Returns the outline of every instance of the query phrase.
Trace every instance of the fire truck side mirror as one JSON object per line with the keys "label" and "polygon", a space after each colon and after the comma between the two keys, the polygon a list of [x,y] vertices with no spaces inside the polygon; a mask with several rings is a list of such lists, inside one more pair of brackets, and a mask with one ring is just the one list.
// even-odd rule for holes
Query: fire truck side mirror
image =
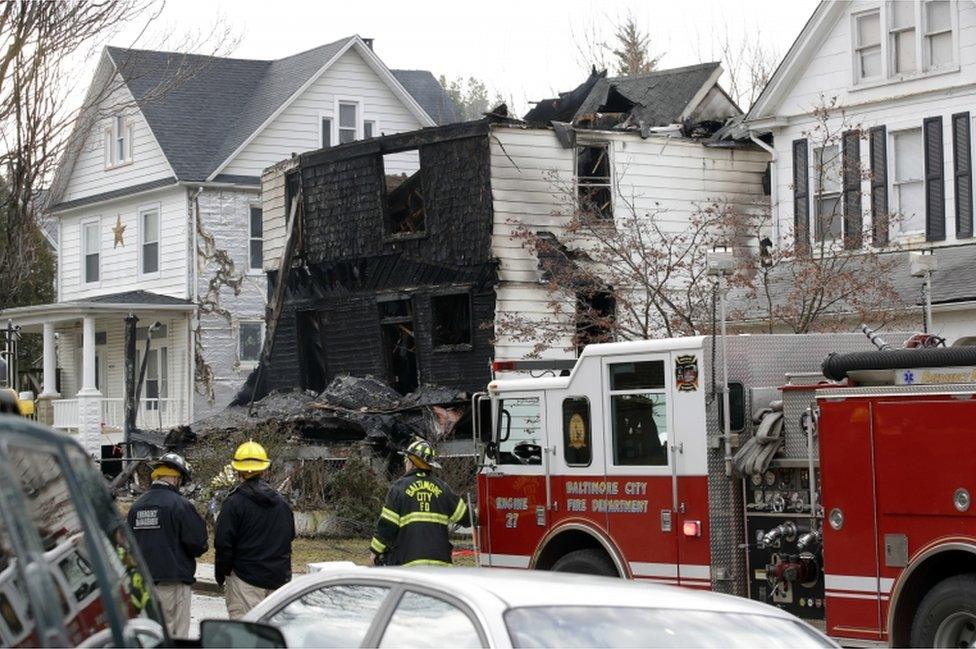
{"label": "fire truck side mirror", "polygon": [[497,442],[503,442],[508,441],[511,430],[511,414],[505,409],[501,409],[499,413],[499,422],[500,420],[499,432]]}
{"label": "fire truck side mirror", "polygon": [[477,410],[478,424],[477,428],[479,441],[483,443],[487,443],[491,442],[494,434],[492,426],[492,400],[485,398],[480,398],[477,402]]}

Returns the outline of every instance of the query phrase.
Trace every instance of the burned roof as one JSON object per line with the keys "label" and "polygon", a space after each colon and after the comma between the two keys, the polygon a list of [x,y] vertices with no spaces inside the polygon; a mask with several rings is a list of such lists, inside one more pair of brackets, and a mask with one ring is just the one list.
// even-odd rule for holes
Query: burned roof
{"label": "burned roof", "polygon": [[691,103],[710,89],[721,70],[720,62],[712,62],[657,71],[639,75],[615,77],[607,77],[606,72],[593,70],[587,80],[571,91],[560,93],[559,97],[542,100],[523,117],[531,124],[549,124],[554,121],[578,123],[597,113],[622,113],[642,129],[665,126],[682,122],[687,116]]}

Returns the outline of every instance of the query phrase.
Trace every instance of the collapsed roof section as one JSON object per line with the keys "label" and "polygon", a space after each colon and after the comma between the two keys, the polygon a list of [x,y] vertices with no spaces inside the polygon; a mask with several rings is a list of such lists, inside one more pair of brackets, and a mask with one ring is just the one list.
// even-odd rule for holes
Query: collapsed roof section
{"label": "collapsed roof section", "polygon": [[741,116],[742,112],[717,82],[723,71],[718,61],[630,76],[608,77],[606,71],[592,71],[588,79],[571,91],[560,93],[558,97],[541,100],[522,119],[533,125],[553,126],[558,132],[568,125],[575,128],[638,130],[644,138],[656,132],[670,131],[691,137],[710,137],[730,119]]}

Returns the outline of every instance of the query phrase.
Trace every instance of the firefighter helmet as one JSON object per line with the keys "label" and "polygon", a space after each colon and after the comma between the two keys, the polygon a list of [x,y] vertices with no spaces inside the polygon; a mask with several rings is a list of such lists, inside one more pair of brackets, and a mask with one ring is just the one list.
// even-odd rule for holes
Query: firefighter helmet
{"label": "firefighter helmet", "polygon": [[234,469],[239,472],[260,472],[265,470],[271,465],[266,451],[263,446],[253,441],[247,441],[239,446],[234,454],[234,458],[231,464]]}
{"label": "firefighter helmet", "polygon": [[415,438],[400,454],[410,458],[420,469],[433,468],[441,468],[441,466],[436,460],[436,452],[430,443],[421,438]]}
{"label": "firefighter helmet", "polygon": [[189,482],[192,476],[192,471],[190,466],[183,457],[176,453],[170,452],[165,454],[155,461],[153,467],[153,477],[156,478],[158,469],[169,468],[175,470],[179,475],[184,483]]}

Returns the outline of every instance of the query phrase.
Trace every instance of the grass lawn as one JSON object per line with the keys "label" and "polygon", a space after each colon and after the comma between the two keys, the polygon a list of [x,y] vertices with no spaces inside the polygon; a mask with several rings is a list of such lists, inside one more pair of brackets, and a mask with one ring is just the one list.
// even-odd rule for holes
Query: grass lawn
{"label": "grass lawn", "polygon": [[[294,540],[292,547],[292,570],[296,573],[305,573],[307,563],[327,561],[351,561],[357,564],[366,565],[371,564],[371,554],[369,548],[369,539],[349,538],[336,539],[299,537]],[[474,555],[466,553],[454,557],[454,564],[460,566],[475,566]],[[214,559],[214,554],[212,546],[198,561],[213,563]],[[470,545],[462,542],[455,542],[455,551],[470,551]]]}

